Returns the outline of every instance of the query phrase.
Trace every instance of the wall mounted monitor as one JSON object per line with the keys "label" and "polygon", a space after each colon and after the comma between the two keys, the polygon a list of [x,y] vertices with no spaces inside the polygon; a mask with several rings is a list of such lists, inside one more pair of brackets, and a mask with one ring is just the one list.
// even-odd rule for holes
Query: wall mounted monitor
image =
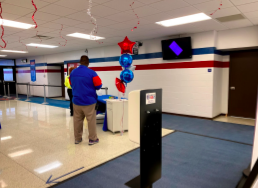
{"label": "wall mounted monitor", "polygon": [[162,40],[162,48],[163,60],[182,59],[192,58],[192,50],[191,37],[187,37],[183,38],[179,38],[166,40]]}

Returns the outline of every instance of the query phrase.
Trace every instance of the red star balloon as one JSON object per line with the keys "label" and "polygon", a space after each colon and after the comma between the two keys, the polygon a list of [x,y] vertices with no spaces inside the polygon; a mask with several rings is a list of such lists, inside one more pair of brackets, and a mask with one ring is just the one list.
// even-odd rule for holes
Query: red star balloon
{"label": "red star balloon", "polygon": [[128,53],[132,54],[132,52],[133,54],[132,49],[135,44],[135,42],[130,41],[127,36],[126,36],[124,40],[125,41],[123,41],[117,44],[120,46],[121,50],[121,54]]}

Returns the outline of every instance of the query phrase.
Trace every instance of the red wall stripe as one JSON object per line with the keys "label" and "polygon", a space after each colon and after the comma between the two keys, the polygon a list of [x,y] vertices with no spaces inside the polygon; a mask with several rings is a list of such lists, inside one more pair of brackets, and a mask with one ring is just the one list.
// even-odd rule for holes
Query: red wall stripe
{"label": "red wall stripe", "polygon": [[[229,68],[229,62],[211,61],[197,61],[193,62],[188,62],[168,63],[153,64],[141,65],[136,65],[136,70],[149,70],[168,69],[175,69],[194,68]],[[122,71],[122,67],[120,66],[108,66],[104,67],[91,67],[89,68],[95,71]],[[20,73],[30,73],[30,70],[18,70],[15,72]],[[45,70],[45,73],[46,72],[61,72],[61,70]],[[44,71],[44,70],[36,70],[37,73],[43,73]],[[67,68],[65,68],[64,71],[67,72]]]}
{"label": "red wall stripe", "polygon": [[[170,63],[151,64],[143,65],[136,65],[136,70],[147,70],[166,69],[174,69],[193,68],[229,68],[229,62],[210,61],[200,61],[196,62],[188,62]],[[119,66],[110,66],[108,67],[91,67],[89,68],[95,71],[121,71],[123,67]]]}
{"label": "red wall stripe", "polygon": [[[59,73],[62,71],[60,70],[36,70],[36,73],[45,73],[43,72],[48,73]],[[30,73],[30,70],[16,70],[16,73]]]}

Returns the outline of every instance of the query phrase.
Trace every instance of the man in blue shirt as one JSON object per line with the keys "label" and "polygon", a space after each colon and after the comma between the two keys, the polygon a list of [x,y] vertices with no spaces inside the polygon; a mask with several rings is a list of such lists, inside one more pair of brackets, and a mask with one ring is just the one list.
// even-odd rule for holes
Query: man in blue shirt
{"label": "man in blue shirt", "polygon": [[96,90],[100,90],[102,86],[102,82],[96,72],[88,68],[89,64],[89,59],[86,55],[82,56],[81,55],[80,66],[73,70],[70,76],[70,83],[72,87],[73,96],[74,112],[74,118],[73,116],[74,126],[75,144],[79,144],[82,140],[83,128],[83,123],[85,116],[88,122],[89,138],[89,145],[95,144],[99,142],[97,135],[96,126],[96,109],[97,97]]}

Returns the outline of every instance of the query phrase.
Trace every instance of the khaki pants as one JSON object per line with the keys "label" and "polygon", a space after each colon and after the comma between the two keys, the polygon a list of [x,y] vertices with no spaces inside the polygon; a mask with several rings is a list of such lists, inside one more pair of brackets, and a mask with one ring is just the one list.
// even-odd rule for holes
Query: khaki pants
{"label": "khaki pants", "polygon": [[95,140],[97,139],[96,122],[96,112],[95,108],[96,104],[91,105],[87,106],[80,106],[73,104],[74,116],[73,115],[74,127],[74,133],[75,139],[76,141],[80,141],[82,139],[83,129],[83,123],[85,116],[86,118],[88,123],[89,137],[90,140]]}

